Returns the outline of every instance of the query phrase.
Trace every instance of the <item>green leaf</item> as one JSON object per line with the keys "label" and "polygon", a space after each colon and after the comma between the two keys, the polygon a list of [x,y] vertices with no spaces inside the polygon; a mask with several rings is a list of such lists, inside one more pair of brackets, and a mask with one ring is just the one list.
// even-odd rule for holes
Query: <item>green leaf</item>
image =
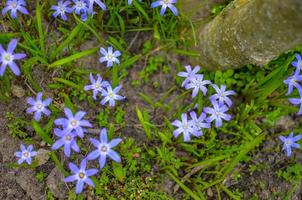
{"label": "green leaf", "polygon": [[32,126],[41,139],[48,144],[52,144],[53,142],[53,141],[49,135],[44,131],[36,121],[32,120]]}
{"label": "green leaf", "polygon": [[38,30],[39,38],[40,47],[43,53],[44,57],[46,57],[45,48],[45,41],[43,29],[42,23],[41,8],[39,2],[40,1],[37,1],[36,8],[36,17]]}
{"label": "green leaf", "polygon": [[82,29],[83,28],[83,24],[78,24],[70,33],[67,38],[63,41],[55,51],[54,50],[50,56],[50,60],[53,60],[65,47],[73,41],[73,40],[79,33]]}
{"label": "green leaf", "polygon": [[141,5],[142,4],[138,3],[136,0],[132,2],[134,3],[133,4],[136,9],[145,17],[148,22],[150,22],[150,19],[147,13]]}
{"label": "green leaf", "polygon": [[64,65],[65,64],[69,63],[75,60],[86,56],[91,55],[97,52],[99,48],[94,48],[86,50],[85,50],[79,53],[74,54],[68,57],[58,60],[48,66],[50,67],[48,68],[52,68]]}
{"label": "green leaf", "polygon": [[146,117],[147,115],[145,113],[147,112],[144,112],[144,116],[143,115],[139,108],[136,105],[136,112],[139,120],[144,129],[145,132],[148,139],[151,140],[152,138],[151,130],[149,125],[150,125],[148,118]]}

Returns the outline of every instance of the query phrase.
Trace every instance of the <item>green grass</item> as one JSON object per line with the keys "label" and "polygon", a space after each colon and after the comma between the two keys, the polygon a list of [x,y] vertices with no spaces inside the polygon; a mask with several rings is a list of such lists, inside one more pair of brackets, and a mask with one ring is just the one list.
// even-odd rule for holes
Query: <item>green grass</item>
{"label": "green grass", "polygon": [[[291,115],[299,109],[289,105],[285,96],[286,88],[282,81],[294,70],[290,65],[295,53],[302,53],[302,48],[294,49],[262,67],[249,65],[235,70],[209,72],[202,69],[201,73],[216,84],[223,84],[237,92],[231,112],[233,119],[218,129],[214,128],[205,131],[202,137],[193,139],[191,143],[184,143],[181,138],[173,139],[171,121],[180,118],[181,113],[193,108],[196,103],[206,107],[210,103],[202,96],[192,99],[190,93],[181,88],[182,79],[175,75],[187,64],[175,59],[171,62],[167,55],[185,57],[187,62],[197,54],[189,47],[197,42],[194,24],[185,16],[174,17],[170,12],[161,18],[158,9],[153,10],[149,8],[150,1],[134,2],[133,6],[126,5],[126,1],[107,0],[108,10],[105,14],[101,11],[85,22],[80,21],[75,15],[69,15],[68,23],[58,20],[52,21],[49,10],[52,0],[42,4],[36,3],[35,14],[30,17],[23,16],[21,21],[6,18],[2,22],[9,32],[0,33],[0,44],[7,44],[11,38],[18,37],[20,41],[18,51],[27,53],[27,59],[21,63],[23,77],[15,78],[10,72],[0,79],[0,100],[10,102],[12,98],[11,85],[16,81],[21,85],[26,79],[33,92],[48,91],[54,97],[55,103],[51,105],[52,117],[39,123],[31,121],[31,117],[21,118],[16,117],[11,113],[7,113],[9,133],[13,136],[38,145],[40,141],[34,141],[25,131],[25,126],[32,125],[35,134],[49,145],[56,139],[52,133],[54,118],[61,117],[63,104],[74,111],[87,107],[92,109],[94,116],[89,116],[96,128],[108,127],[110,138],[122,137],[123,141],[117,149],[124,161],[120,164],[109,162],[95,179],[96,187],[87,189],[93,198],[110,199],[173,199],[173,195],[180,195],[182,199],[207,199],[207,192],[210,187],[217,199],[244,199],[243,191],[225,185],[225,181],[230,178],[236,180],[242,177],[239,165],[247,165],[247,170],[255,171],[262,170],[250,162],[255,154],[261,153],[264,141],[271,140],[279,141],[276,136],[290,132],[267,132],[275,127],[275,123],[280,117]],[[88,84],[88,75],[100,73],[115,86],[127,78],[134,70],[137,74],[130,84],[137,92],[136,95],[146,106],[136,105],[131,102],[120,103],[114,108],[100,107],[99,102],[93,100],[90,93],[83,90],[84,85]],[[100,63],[95,66],[87,66],[86,59],[98,55],[98,47],[106,47],[110,45],[122,52],[121,65],[100,72]],[[300,165],[291,160],[291,165],[284,171],[279,171],[277,175],[294,186],[289,192],[287,199],[298,190],[298,184],[301,179]],[[133,35],[138,34],[147,36],[137,53],[133,53],[129,44],[135,45],[137,39]],[[51,156],[53,162],[67,175],[68,171],[66,163],[61,163],[61,159],[54,151]],[[42,86],[36,80],[34,71],[38,69],[48,75],[46,84]],[[152,79],[160,74],[165,78],[172,74],[172,85],[168,88],[159,81]],[[169,193],[163,188],[168,180],[176,184]],[[160,94],[146,93],[140,89],[147,86],[154,91],[160,90]],[[218,5],[212,9],[213,16],[218,14],[225,6]],[[81,45],[93,40],[93,47],[79,50]],[[85,142],[79,142],[84,156],[89,150]],[[85,195],[76,196],[72,190],[68,199],[85,199]],[[46,175],[41,172],[36,175],[38,181],[43,181]],[[126,119],[128,113],[127,106],[134,114],[131,120]],[[133,137],[123,134],[124,129],[131,129]],[[52,193],[47,191],[48,199],[53,199]],[[127,97],[127,88],[123,88],[122,93]],[[73,155],[74,161],[82,156]],[[302,129],[297,127],[293,132],[298,132]],[[278,149],[272,152],[284,154]],[[34,96],[28,90],[27,96]],[[165,92],[159,89],[165,87]],[[209,90],[210,95],[215,91]],[[296,92],[293,96],[299,96]],[[141,137],[145,138],[142,142]]]}

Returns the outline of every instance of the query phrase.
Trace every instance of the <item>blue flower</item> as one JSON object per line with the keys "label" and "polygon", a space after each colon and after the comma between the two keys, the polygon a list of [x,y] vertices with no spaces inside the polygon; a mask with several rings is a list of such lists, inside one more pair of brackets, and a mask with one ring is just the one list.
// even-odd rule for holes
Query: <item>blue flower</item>
{"label": "blue flower", "polygon": [[235,95],[236,93],[232,90],[226,91],[226,87],[227,86],[223,85],[222,84],[220,89],[217,85],[213,84],[212,83],[212,87],[216,90],[217,93],[211,96],[210,99],[211,101],[218,100],[220,104],[226,103],[229,106],[227,107],[231,107],[232,106],[232,102],[230,98],[227,96],[231,95]]}
{"label": "blue flower", "polygon": [[80,15],[81,15],[81,19],[82,21],[86,21],[87,19],[88,8],[86,2],[83,0],[73,0],[74,4],[72,8],[74,10],[75,14]]}
{"label": "blue flower", "polygon": [[56,18],[57,18],[59,14],[63,20],[66,21],[67,19],[66,13],[70,13],[74,10],[72,8],[68,7],[66,7],[72,3],[69,1],[67,1],[63,2],[62,0],[60,1],[59,1],[57,6],[51,6],[51,10],[54,10],[53,16]]}
{"label": "blue flower", "polygon": [[162,6],[161,8],[160,15],[164,15],[164,14],[166,11],[167,7],[172,11],[175,16],[179,15],[178,14],[177,8],[172,4],[174,4],[178,1],[176,0],[159,0],[155,2],[154,1],[151,5],[151,8],[153,8],[157,7]]}
{"label": "blue flower", "polygon": [[284,83],[288,85],[288,91],[286,95],[288,95],[292,93],[293,89],[293,87],[296,87],[300,93],[301,90],[302,92],[302,89],[299,83],[297,82],[302,81],[302,75],[300,75],[296,73],[293,74],[295,75],[288,77],[285,81],[284,79]]}
{"label": "blue flower", "polygon": [[82,128],[85,127],[92,127],[92,125],[86,120],[82,120],[82,119],[86,114],[85,112],[81,111],[77,112],[74,116],[72,113],[70,109],[65,107],[64,112],[67,118],[61,118],[57,119],[54,121],[55,125],[61,125],[63,128],[65,133],[68,133],[72,131],[76,131],[74,132],[81,138],[85,137],[83,136],[86,130]]}
{"label": "blue flower", "polygon": [[206,119],[206,114],[202,112],[201,114],[197,119],[197,116],[196,112],[192,111],[191,113],[190,111],[190,116],[192,120],[191,119],[193,126],[194,130],[193,135],[195,135],[197,137],[201,136],[203,134],[202,129],[205,128],[210,128],[210,123],[206,122],[205,124],[204,120]]}
{"label": "blue flower", "polygon": [[42,100],[42,96],[43,94],[41,92],[37,94],[36,100],[32,98],[31,97],[27,99],[27,103],[31,105],[26,111],[26,112],[30,114],[35,113],[34,115],[34,119],[37,121],[39,121],[43,113],[47,116],[49,117],[51,113],[47,106],[49,106],[52,101],[50,98],[48,98],[44,100]]}
{"label": "blue flower", "polygon": [[117,57],[121,56],[121,55],[120,51],[117,50],[113,52],[113,49],[111,45],[109,48],[108,46],[108,51],[107,51],[103,48],[101,46],[100,51],[100,53],[104,56],[100,57],[99,61],[100,63],[107,62],[107,67],[112,67],[114,63],[120,64],[120,62]]}
{"label": "blue flower", "polygon": [[89,10],[90,13],[93,13],[93,6],[95,2],[99,7],[101,7],[101,9],[105,11],[106,9],[106,5],[100,0],[88,0]]}
{"label": "blue flower", "polygon": [[185,113],[184,112],[181,116],[181,122],[180,120],[176,120],[171,123],[172,125],[178,127],[173,132],[174,137],[176,138],[182,133],[183,133],[183,137],[185,142],[187,142],[191,140],[190,136],[191,134],[195,135],[196,133],[196,129],[195,131],[194,125],[192,120],[188,120],[187,118],[187,114]]}
{"label": "blue flower", "polygon": [[68,157],[70,157],[71,151],[72,148],[74,151],[79,153],[80,151],[80,150],[76,142],[75,137],[78,135],[74,132],[66,132],[56,128],[55,130],[54,128],[54,133],[59,137],[61,138],[55,142],[52,146],[52,150],[56,150],[60,148],[60,147],[64,145],[64,154]]}
{"label": "blue flower", "polygon": [[120,85],[113,89],[112,88],[110,84],[109,86],[107,86],[105,90],[102,90],[102,96],[104,97],[100,103],[103,105],[105,105],[108,101],[110,107],[114,107],[115,105],[115,100],[123,100],[126,98],[122,96],[117,94],[120,91],[121,87]]}
{"label": "blue flower", "polygon": [[300,103],[300,108],[297,114],[300,115],[302,115],[302,97],[300,93],[300,98],[289,98],[289,102],[294,105],[299,105]]}
{"label": "blue flower", "polygon": [[24,14],[29,14],[26,8],[25,9],[26,3],[24,0],[7,0],[6,5],[3,9],[2,11],[2,15],[4,15],[9,11],[11,12],[10,15],[12,18],[17,18],[17,11],[19,11]]}
{"label": "blue flower", "polygon": [[[132,4],[132,1],[134,0],[128,0],[128,5]],[[141,2],[143,0],[138,0]]]}
{"label": "blue flower", "polygon": [[112,150],[112,148],[118,145],[122,140],[123,139],[117,138],[113,139],[109,142],[108,143],[107,135],[107,131],[104,127],[101,131],[100,135],[100,139],[99,141],[93,138],[90,139],[91,142],[97,149],[88,154],[87,159],[89,160],[93,160],[97,158],[99,158],[99,162],[100,168],[103,168],[105,165],[107,156],[108,156],[113,160],[116,162],[121,162],[121,158],[120,157],[116,151]]}
{"label": "blue flower", "polygon": [[101,76],[98,73],[97,75],[97,79],[96,81],[91,73],[90,74],[90,79],[91,85],[86,85],[84,88],[85,91],[89,90],[93,90],[93,98],[96,100],[97,95],[103,91],[107,86],[110,86],[109,82],[105,81],[103,81]]}
{"label": "blue flower", "polygon": [[12,71],[16,76],[19,76],[20,74],[20,70],[19,68],[14,61],[14,60],[18,60],[22,59],[26,57],[26,54],[20,53],[14,54],[14,51],[18,43],[17,39],[12,39],[8,45],[8,47],[7,51],[4,50],[1,44],[0,45],[0,61],[1,65],[0,70],[0,76],[3,76],[7,66],[8,65]]}
{"label": "blue flower", "polygon": [[280,140],[284,143],[283,146],[282,150],[284,150],[285,151],[287,156],[289,157],[290,156],[292,152],[291,147],[295,148],[299,148],[300,146],[299,144],[295,143],[297,141],[301,139],[302,137],[302,135],[298,135],[294,137],[293,138],[293,133],[292,131],[288,137],[280,136],[279,137]]}
{"label": "blue flower", "polygon": [[207,118],[206,117],[206,122],[211,122],[215,120],[215,126],[217,127],[221,127],[222,125],[222,121],[223,119],[227,121],[231,120],[231,115],[224,113],[227,112],[229,109],[226,105],[222,104],[220,104],[216,101],[212,101],[212,106],[214,107],[206,107],[203,109],[205,113],[210,114],[211,116]]}
{"label": "blue flower", "polygon": [[301,55],[299,54],[295,54],[295,56],[297,60],[292,62],[292,65],[296,68],[295,73],[295,74],[299,74],[302,68],[302,64]]}
{"label": "blue flower", "polygon": [[99,171],[96,169],[87,169],[86,171],[87,160],[85,159],[83,159],[80,165],[80,168],[79,168],[73,163],[69,163],[69,167],[73,175],[70,176],[64,179],[65,182],[70,182],[77,181],[76,188],[76,193],[78,194],[82,192],[83,191],[84,183],[85,183],[93,187],[94,187],[94,183],[93,182],[89,177],[96,174]]}
{"label": "blue flower", "polygon": [[193,89],[192,94],[193,99],[195,97],[196,97],[199,91],[203,91],[202,92],[205,97],[207,92],[207,87],[206,89],[205,85],[210,84],[212,83],[208,80],[203,80],[203,75],[201,74],[199,74],[193,77],[194,78],[189,79],[189,83],[186,84],[185,88],[188,89]]}
{"label": "blue flower", "polygon": [[15,156],[19,158],[18,160],[18,164],[22,164],[25,160],[28,164],[31,164],[32,162],[32,157],[36,156],[37,154],[37,152],[35,151],[33,151],[33,147],[34,146],[30,145],[26,148],[22,143],[20,146],[21,151],[19,151],[15,152]]}
{"label": "blue flower", "polygon": [[194,78],[195,78],[195,77],[199,71],[200,70],[200,66],[193,67],[195,68],[192,70],[190,65],[186,65],[188,66],[185,66],[186,72],[180,72],[179,71],[178,76],[186,78],[185,79],[182,83],[182,87],[185,87],[189,81]]}

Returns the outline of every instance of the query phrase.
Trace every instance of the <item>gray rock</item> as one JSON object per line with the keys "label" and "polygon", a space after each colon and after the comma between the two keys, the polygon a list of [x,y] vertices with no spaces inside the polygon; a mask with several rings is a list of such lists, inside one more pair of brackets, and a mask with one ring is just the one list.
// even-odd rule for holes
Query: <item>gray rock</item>
{"label": "gray rock", "polygon": [[61,172],[59,168],[55,167],[48,176],[46,182],[47,186],[50,190],[54,197],[61,199],[66,199],[68,196],[68,189],[65,183],[64,182],[64,176],[62,172]]}

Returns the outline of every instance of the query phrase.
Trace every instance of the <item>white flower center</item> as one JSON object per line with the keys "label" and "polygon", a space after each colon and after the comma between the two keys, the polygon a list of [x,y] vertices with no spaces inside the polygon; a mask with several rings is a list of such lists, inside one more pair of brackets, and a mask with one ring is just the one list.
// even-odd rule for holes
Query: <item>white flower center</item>
{"label": "white flower center", "polygon": [[78,174],[78,175],[80,179],[83,179],[85,177],[85,173],[81,172]]}
{"label": "white flower center", "polygon": [[75,120],[71,120],[70,122],[71,126],[75,127],[77,125],[77,121]]}
{"label": "white flower center", "polygon": [[294,78],[292,78],[291,81],[291,83],[296,83],[298,81]]}
{"label": "white flower center", "polygon": [[18,7],[16,6],[18,5],[14,2],[12,2],[11,6],[14,8]]}
{"label": "white flower center", "polygon": [[169,4],[170,0],[164,0],[164,4]]}
{"label": "white flower center", "polygon": [[66,135],[65,138],[66,141],[70,141],[71,140],[71,136],[70,135]]}
{"label": "white flower center", "polygon": [[11,61],[11,56],[7,54],[7,55],[4,56],[4,60],[8,62]]}
{"label": "white flower center", "polygon": [[107,146],[103,145],[100,147],[100,151],[106,153],[108,150]]}
{"label": "white flower center", "polygon": [[185,130],[189,128],[187,127],[189,127],[187,123],[184,123],[183,125],[183,129],[185,129]]}
{"label": "white flower center", "polygon": [[41,103],[38,103],[37,105],[36,103],[36,107],[39,111],[40,110],[44,107],[43,106]]}
{"label": "white flower center", "polygon": [[287,145],[291,145],[291,141],[290,140],[286,140],[285,142]]}
{"label": "white flower center", "polygon": [[30,154],[26,151],[24,152],[23,153],[23,157],[27,158],[29,155]]}
{"label": "white flower center", "polygon": [[115,97],[114,96],[113,92],[108,92],[108,96],[111,98]]}
{"label": "white flower center", "polygon": [[216,116],[221,116],[221,112],[217,111],[215,112]]}
{"label": "white flower center", "polygon": [[98,89],[102,86],[98,83],[96,83],[95,86],[96,89]]}
{"label": "white flower center", "polygon": [[109,53],[107,55],[107,59],[110,60],[112,60],[114,58],[113,54]]}
{"label": "white flower center", "polygon": [[65,11],[65,7],[61,6],[59,6],[59,11],[62,13],[66,12]]}

